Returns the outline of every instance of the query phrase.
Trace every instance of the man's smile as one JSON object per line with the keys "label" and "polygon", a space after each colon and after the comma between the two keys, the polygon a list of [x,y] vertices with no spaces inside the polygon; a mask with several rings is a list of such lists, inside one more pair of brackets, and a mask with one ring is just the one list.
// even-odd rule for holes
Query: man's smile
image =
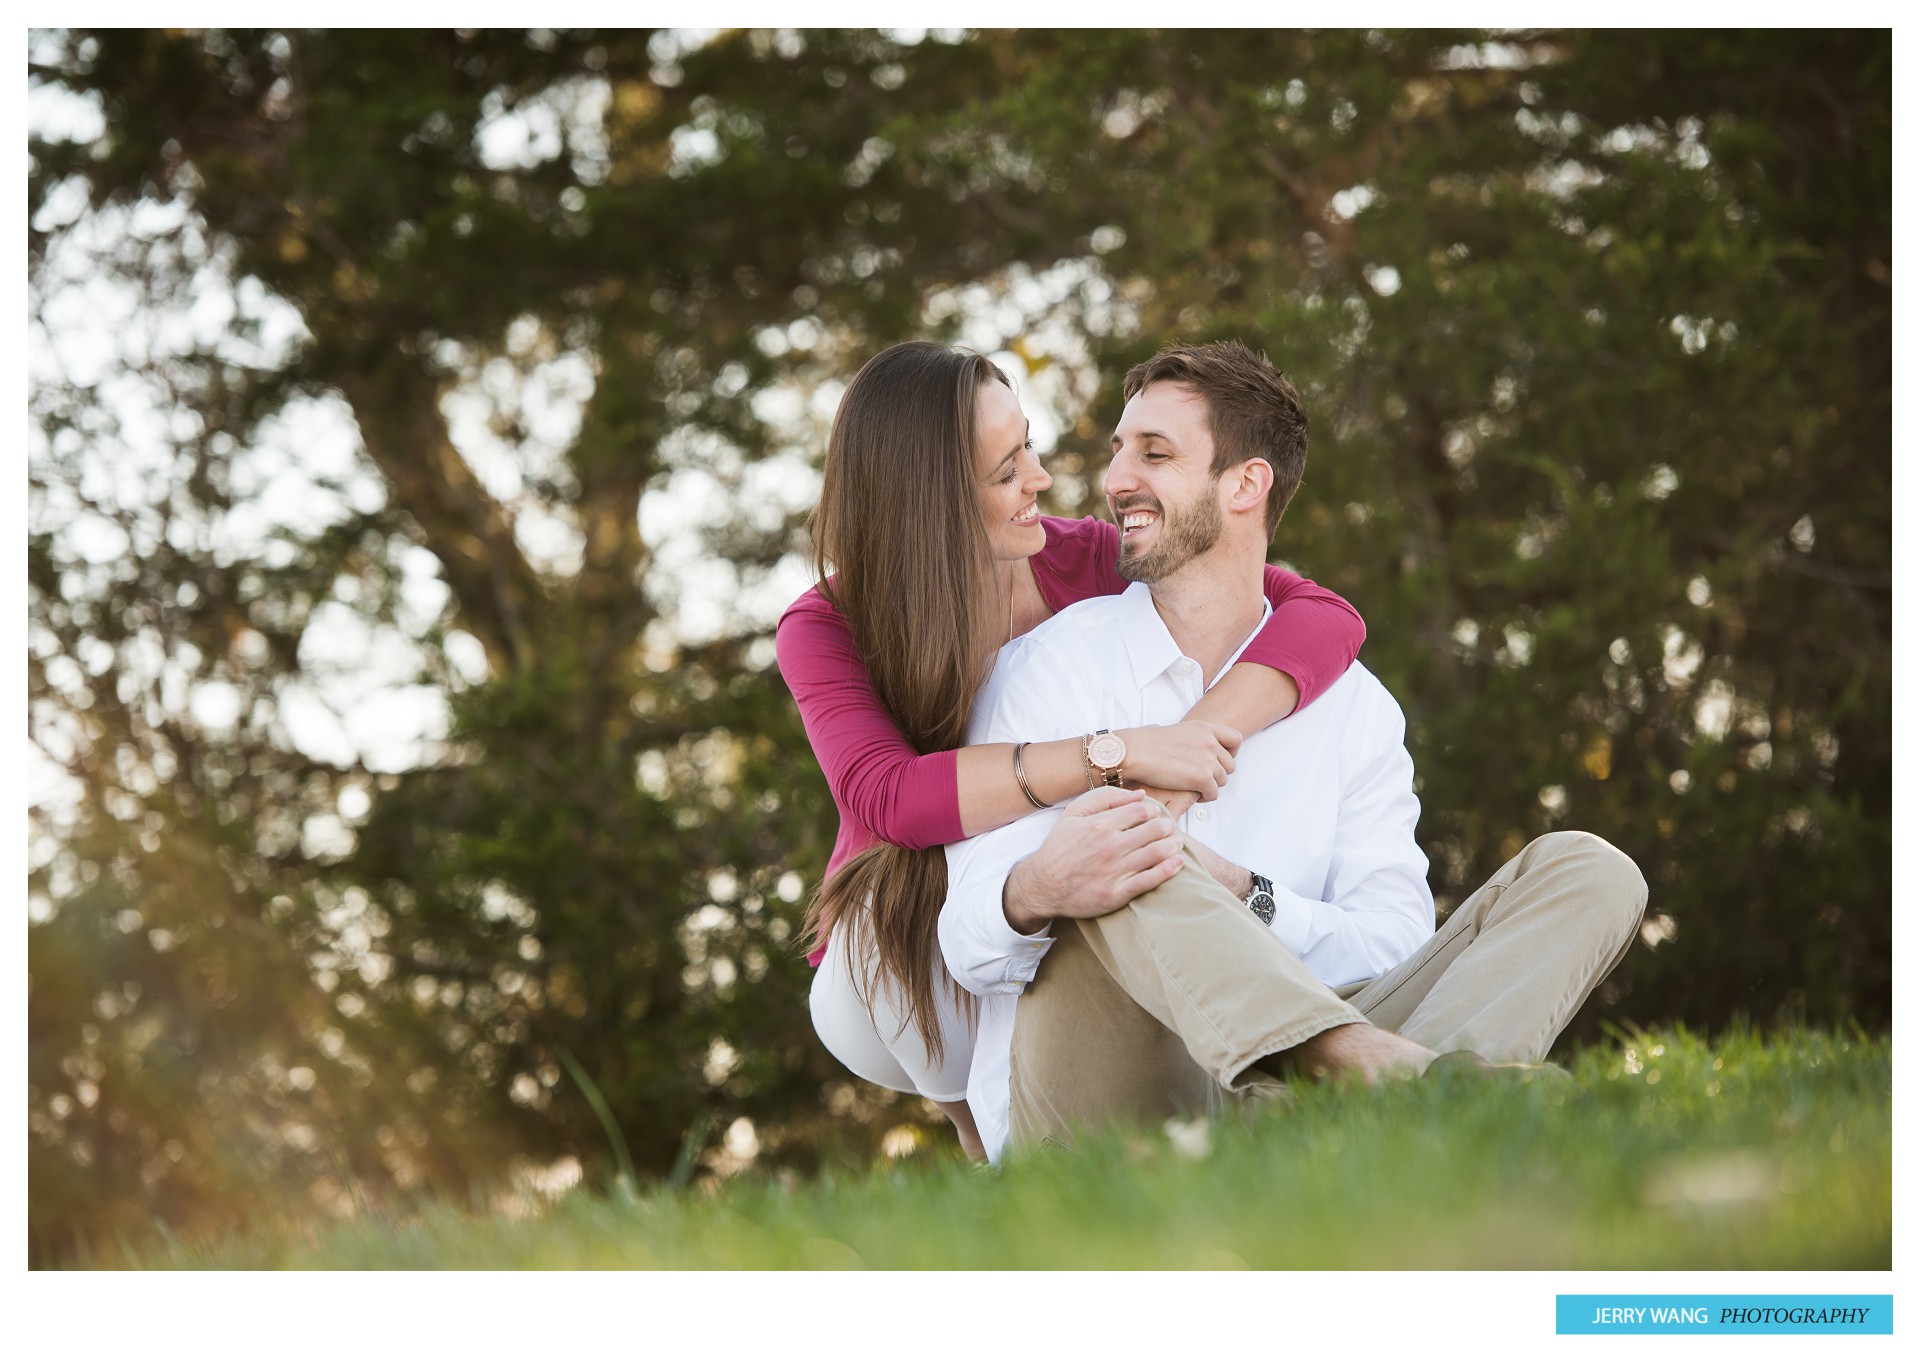
{"label": "man's smile", "polygon": [[1135,502],[1124,507],[1114,506],[1115,514],[1120,523],[1122,539],[1137,539],[1160,520],[1158,505]]}

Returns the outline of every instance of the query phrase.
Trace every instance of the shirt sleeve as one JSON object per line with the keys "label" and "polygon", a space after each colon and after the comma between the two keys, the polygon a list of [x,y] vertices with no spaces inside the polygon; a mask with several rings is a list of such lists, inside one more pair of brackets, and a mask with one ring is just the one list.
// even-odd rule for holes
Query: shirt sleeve
{"label": "shirt sleeve", "polygon": [[[1300,691],[1299,708],[1306,708],[1353,664],[1366,637],[1365,624],[1356,609],[1337,594],[1287,570],[1269,565],[1264,569],[1263,590],[1274,612],[1238,659],[1271,667],[1293,677]],[[1110,522],[1090,517],[1077,520],[1045,518],[1047,546],[1034,560],[1034,574],[1044,596],[1055,611],[1090,597],[1118,594],[1128,585],[1117,573],[1118,531]]]}
{"label": "shirt sleeve", "polygon": [[1351,667],[1365,639],[1365,625],[1356,609],[1339,595],[1289,571],[1270,565],[1264,568],[1263,590],[1274,611],[1238,659],[1264,665],[1293,677],[1299,689],[1299,708],[1306,707]]}
{"label": "shirt sleeve", "polygon": [[977,996],[1019,995],[1030,981],[1053,941],[1049,927],[1034,935],[1020,934],[1006,921],[1003,905],[1004,885],[1013,866],[1040,848],[1063,811],[1057,807],[1030,814],[1011,824],[947,847],[949,882],[948,897],[938,920],[939,941],[947,969],[958,984]]}
{"label": "shirt sleeve", "polygon": [[1404,717],[1395,707],[1387,733],[1371,740],[1343,789],[1324,897],[1308,897],[1276,884],[1272,932],[1283,944],[1310,964],[1323,981],[1332,986],[1369,978],[1389,970],[1411,954],[1435,932],[1434,906],[1426,878],[1428,861],[1414,839],[1420,804],[1413,790],[1413,763],[1404,745]]}
{"label": "shirt sleeve", "polygon": [[816,589],[803,595],[783,615],[776,632],[776,653],[780,671],[799,707],[806,734],[839,805],[880,839],[905,848],[926,848],[961,839],[956,751],[919,755],[892,720],[875,691],[845,618]]}
{"label": "shirt sleeve", "polygon": [[[979,996],[1021,994],[1053,942],[1047,930],[1035,935],[1021,935],[1007,923],[1001,899],[1010,869],[1041,846],[1063,813],[1063,803],[947,847],[949,897],[939,916],[939,941],[948,970],[962,987]],[[1044,646],[1029,644],[1005,651],[977,701],[969,727],[970,743],[1051,740],[1069,735],[1064,713],[1098,706],[1078,686],[1077,673],[1065,663],[1052,659]]]}

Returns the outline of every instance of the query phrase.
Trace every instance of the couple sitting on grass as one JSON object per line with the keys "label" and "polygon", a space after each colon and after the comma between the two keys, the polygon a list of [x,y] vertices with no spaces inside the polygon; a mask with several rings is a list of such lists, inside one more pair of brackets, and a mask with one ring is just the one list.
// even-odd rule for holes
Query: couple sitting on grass
{"label": "couple sitting on grass", "polygon": [[834,422],[814,532],[814,562],[825,580],[793,603],[778,628],[778,658],[843,818],[837,844],[811,911],[813,1023],[827,1048],[860,1078],[939,1102],[971,1157],[992,1159],[1105,1122],[1206,1112],[1296,1074],[1414,1077],[1436,1066],[1532,1066],[1629,947],[1647,899],[1641,873],[1627,856],[1591,834],[1557,833],[1530,842],[1436,929],[1401,710],[1356,656],[1365,629],[1342,599],[1263,560],[1306,463],[1307,419],[1293,386],[1263,358],[1234,342],[1171,348],[1130,371],[1104,488],[1114,523],[1041,517],[1036,499],[1049,485],[1012,386],[993,364],[967,351],[916,341],[882,351],[853,379]]}

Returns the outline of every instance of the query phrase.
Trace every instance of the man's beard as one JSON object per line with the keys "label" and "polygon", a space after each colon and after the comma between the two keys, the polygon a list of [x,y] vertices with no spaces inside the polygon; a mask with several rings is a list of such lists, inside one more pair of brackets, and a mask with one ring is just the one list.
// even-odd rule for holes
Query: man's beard
{"label": "man's beard", "polygon": [[[1123,581],[1155,583],[1172,575],[1193,558],[1211,550],[1223,531],[1223,516],[1217,499],[1210,492],[1202,492],[1176,515],[1157,502],[1151,504],[1160,514],[1161,537],[1150,550],[1129,555],[1125,533],[1121,538],[1118,572]],[[1115,506],[1117,519],[1124,521],[1126,509]]]}

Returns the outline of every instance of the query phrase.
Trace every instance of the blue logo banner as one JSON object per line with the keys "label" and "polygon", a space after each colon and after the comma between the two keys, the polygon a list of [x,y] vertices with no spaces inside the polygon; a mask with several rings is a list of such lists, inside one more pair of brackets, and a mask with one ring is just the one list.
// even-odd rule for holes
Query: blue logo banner
{"label": "blue logo banner", "polygon": [[1892,1295],[1812,1295],[1723,1296],[1667,1295],[1557,1295],[1556,1332],[1561,1335],[1790,1334],[1798,1333],[1892,1335]]}

